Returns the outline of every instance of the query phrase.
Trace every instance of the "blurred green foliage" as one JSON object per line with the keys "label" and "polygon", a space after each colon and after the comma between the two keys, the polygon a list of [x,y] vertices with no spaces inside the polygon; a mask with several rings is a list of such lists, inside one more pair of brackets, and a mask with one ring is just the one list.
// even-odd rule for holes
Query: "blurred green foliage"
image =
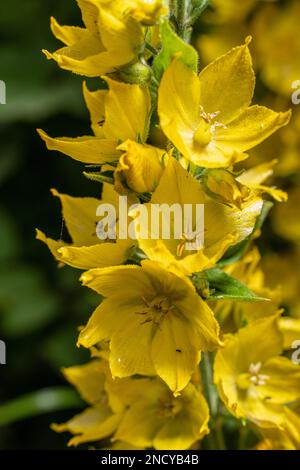
{"label": "blurred green foliage", "polygon": [[[39,126],[54,135],[63,134],[73,136],[89,132],[88,117],[83,104],[81,89],[82,78],[60,71],[54,62],[48,62],[40,49],[54,50],[60,45],[52,36],[49,26],[51,15],[66,24],[75,24],[80,22],[79,12],[74,1],[28,0],[20,4],[19,0],[0,3],[0,79],[5,81],[7,89],[7,104],[0,107],[0,339],[5,341],[7,346],[7,365],[0,367],[0,416],[0,449],[47,449],[64,448],[67,438],[56,434],[49,429],[49,424],[54,421],[63,421],[74,414],[74,410],[62,411],[81,405],[72,391],[64,388],[66,384],[60,372],[61,367],[83,362],[87,357],[87,353],[76,348],[77,325],[84,324],[97,301],[96,297],[87,290],[78,289],[79,272],[68,268],[59,269],[46,247],[36,240],[34,230],[37,226],[55,238],[59,238],[62,224],[59,205],[50,194],[49,189],[53,187],[76,196],[97,194],[98,186],[85,180],[79,165],[58,154],[48,152],[34,130]],[[44,407],[51,394],[51,406]]]}

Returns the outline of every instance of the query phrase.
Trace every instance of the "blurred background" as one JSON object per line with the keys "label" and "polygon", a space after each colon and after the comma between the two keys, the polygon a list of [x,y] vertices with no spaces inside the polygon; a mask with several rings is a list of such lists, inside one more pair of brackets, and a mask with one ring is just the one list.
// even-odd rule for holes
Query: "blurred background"
{"label": "blurred background", "polygon": [[55,64],[47,61],[41,50],[45,48],[55,50],[59,44],[50,33],[50,16],[55,16],[64,24],[80,24],[80,13],[74,1],[28,0],[20,5],[20,0],[0,1],[0,80],[5,81],[7,89],[7,104],[0,106],[0,340],[5,341],[7,349],[7,365],[0,365],[0,449],[53,449],[66,447],[66,435],[58,435],[49,429],[49,424],[54,421],[62,421],[74,415],[74,409],[81,406],[76,394],[66,384],[60,373],[60,367],[83,362],[87,357],[85,351],[76,347],[77,327],[85,323],[96,301],[87,289],[79,289],[79,271],[66,268],[60,270],[45,246],[35,239],[35,228],[38,227],[54,238],[60,238],[62,223],[59,204],[50,193],[50,187],[74,195],[95,195],[99,187],[83,178],[81,166],[58,154],[48,152],[36,132],[37,127],[45,129],[54,135],[67,135],[74,136],[90,132],[88,119],[81,93],[81,78],[59,70]]}
{"label": "blurred background", "polygon": [[[90,133],[89,120],[82,97],[81,88],[82,78],[60,70],[54,62],[48,62],[41,52],[42,47],[52,51],[60,47],[49,30],[50,16],[54,16],[63,24],[80,25],[79,8],[74,0],[27,0],[20,5],[20,0],[11,0],[0,4],[0,80],[5,81],[7,88],[7,104],[0,107],[0,340],[5,341],[7,348],[7,364],[0,367],[0,449],[62,449],[66,448],[67,436],[53,433],[48,426],[52,422],[62,422],[71,416],[82,406],[76,394],[67,386],[60,372],[61,367],[77,364],[87,359],[87,352],[76,348],[77,327],[86,322],[97,300],[89,290],[79,288],[79,272],[70,268],[59,269],[45,246],[35,240],[35,227],[39,228],[56,240],[61,236],[62,224],[59,203],[50,194],[50,187],[75,196],[97,195],[98,186],[83,178],[81,165],[55,152],[48,152],[36,133],[37,126],[54,136],[67,135],[73,137]],[[271,287],[283,286],[283,305],[290,316],[300,322],[300,212],[300,108],[291,101],[293,81],[300,80],[300,37],[299,32],[300,2],[296,0],[275,1],[257,0],[211,0],[212,8],[205,13],[195,28],[194,43],[200,53],[201,67],[232,47],[241,44],[249,33],[253,35],[251,47],[258,78],[255,101],[278,110],[293,108],[293,117],[291,125],[253,151],[248,162],[250,166],[277,158],[279,162],[272,183],[288,191],[290,198],[288,203],[277,205],[268,218],[259,245],[262,253],[266,279]],[[294,323],[291,335],[297,337],[297,328]]]}

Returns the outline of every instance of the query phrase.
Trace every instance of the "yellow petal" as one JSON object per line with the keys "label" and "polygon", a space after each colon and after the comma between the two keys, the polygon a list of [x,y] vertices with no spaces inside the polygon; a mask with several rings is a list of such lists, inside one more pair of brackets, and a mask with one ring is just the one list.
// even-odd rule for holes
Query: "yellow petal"
{"label": "yellow petal", "polygon": [[115,435],[116,439],[126,440],[128,442],[143,448],[148,448],[152,447],[154,438],[158,431],[162,426],[164,421],[159,412],[159,405],[148,401],[150,400],[141,399],[130,407],[120,425]]}
{"label": "yellow petal", "polygon": [[66,243],[62,241],[56,241],[50,238],[46,237],[46,236],[42,231],[38,230],[36,230],[36,238],[41,241],[47,245],[50,251],[55,258],[60,261],[61,260],[61,256],[58,250],[62,247],[65,247]]}
{"label": "yellow petal", "polygon": [[129,139],[134,141],[140,138],[143,142],[146,138],[151,102],[148,88],[140,85],[133,85],[115,81],[111,79],[105,78],[109,86],[109,91],[106,96],[105,101],[105,123],[103,127],[103,131],[107,139],[122,141]]}
{"label": "yellow petal", "polygon": [[[269,377],[265,385],[259,387],[259,392],[262,397],[271,397],[267,399],[273,403],[286,404],[300,399],[300,370],[299,366],[295,364],[288,357],[272,357],[263,366],[260,373]],[[285,385],[283,388],[282,386],[283,377]]]}
{"label": "yellow petal", "polygon": [[90,113],[92,128],[95,135],[99,137],[104,137],[102,127],[101,127],[105,118],[105,98],[108,90],[104,90],[90,91],[87,87],[86,82],[83,82],[83,93],[86,104],[88,109]]}
{"label": "yellow petal", "polygon": [[115,173],[115,184],[120,194],[127,194],[126,186],[137,193],[151,192],[154,191],[158,184],[163,171],[163,159],[166,154],[163,150],[147,145],[142,145],[128,140],[117,149],[125,152],[121,157]]}
{"label": "yellow petal", "polygon": [[[109,297],[121,294],[121,295],[126,293],[126,296],[135,298],[137,294],[141,296],[146,293],[151,293],[153,289],[150,281],[143,271],[139,266],[134,266],[129,265],[125,266],[121,266],[98,269],[93,269],[85,273],[81,276],[82,284],[94,290],[105,297]],[[124,285],[124,278],[127,280],[126,285]]]}
{"label": "yellow petal", "polygon": [[191,69],[187,67],[177,58],[171,64],[165,73],[161,81],[159,89],[158,106],[161,127],[166,135],[181,152],[188,158],[190,153],[190,147],[193,141],[194,133],[199,125],[200,117],[200,84],[197,76]]}
{"label": "yellow petal", "polygon": [[66,378],[79,392],[81,396],[87,403],[91,404],[95,404],[100,401],[103,397],[105,377],[105,370],[104,361],[95,360],[86,364],[78,366],[75,366],[63,369],[63,373]]}
{"label": "yellow petal", "polygon": [[187,384],[200,359],[200,355],[196,348],[191,344],[188,332],[189,327],[184,319],[179,318],[174,315],[169,315],[165,317],[157,331],[153,340],[151,355],[152,357],[156,372],[167,384],[176,396]]}
{"label": "yellow petal", "polygon": [[110,63],[112,60],[104,62],[107,54],[108,53],[104,52],[103,46],[98,36],[86,30],[82,30],[82,37],[77,42],[59,49],[53,53],[46,50],[42,50],[48,60],[54,59],[62,69],[73,71],[75,73],[92,77],[101,75],[110,69]]}
{"label": "yellow petal", "polygon": [[103,268],[109,266],[113,266],[123,264],[128,258],[130,250],[134,243],[130,240],[120,240],[115,243],[100,243],[96,245],[79,247],[64,246],[58,250],[60,256],[60,260],[65,263],[76,268],[81,269]]}
{"label": "yellow petal", "polygon": [[219,325],[214,316],[213,312],[208,305],[199,295],[195,292],[186,299],[178,299],[175,303],[176,307],[181,311],[186,319],[188,319],[193,326],[192,331],[190,331],[190,341],[202,351],[212,351],[223,345],[219,337],[220,330]]}
{"label": "yellow petal", "polygon": [[99,13],[98,27],[101,35],[101,39],[110,56],[120,65],[126,64],[132,61],[139,50],[144,40],[143,29],[139,23],[132,18],[125,15],[124,6],[124,0],[110,0],[103,2],[102,0],[99,6]]}
{"label": "yellow petal", "polygon": [[76,0],[80,9],[81,10],[83,23],[85,24],[86,28],[90,30],[91,32],[98,33],[97,23],[99,14],[99,11],[96,3],[92,0]]}
{"label": "yellow petal", "polygon": [[67,155],[76,160],[85,163],[102,165],[102,164],[118,160],[120,153],[116,149],[117,145],[117,141],[104,139],[91,136],[72,138],[62,137],[64,138],[52,138],[41,130],[38,130],[39,135],[45,142],[49,150],[55,150]]}
{"label": "yellow petal", "polygon": [[66,45],[69,46],[77,42],[82,40],[85,36],[86,32],[83,28],[70,26],[62,26],[57,22],[55,18],[51,17],[51,29],[54,36]]}
{"label": "yellow petal", "polygon": [[182,411],[167,421],[156,435],[153,445],[156,450],[182,450],[189,449],[195,441],[197,441],[209,432],[208,426],[209,414],[208,406],[202,394],[190,383],[182,392],[182,396],[176,399],[183,401]]}
{"label": "yellow petal", "polygon": [[217,120],[225,125],[237,118],[241,113],[247,109],[251,102],[254,93],[255,77],[253,69],[251,56],[248,48],[249,38],[244,45],[234,48],[226,54],[217,59],[206,67],[199,76],[201,87],[201,104],[207,114],[212,114],[218,112]]}
{"label": "yellow petal", "polygon": [[291,112],[279,113],[273,111],[265,107],[255,105],[246,110],[241,114],[225,128],[217,128],[215,134],[215,141],[218,148],[224,151],[234,150],[240,152],[247,151],[260,143],[282,127],[288,124],[291,116]]}
{"label": "yellow petal", "polygon": [[134,305],[129,305],[124,302],[124,300],[116,299],[105,299],[96,309],[93,313],[86,326],[81,330],[78,341],[78,345],[81,345],[87,348],[91,347],[103,340],[109,340],[113,334],[119,330],[123,331],[127,324],[136,316],[135,312],[138,311],[138,307]]}
{"label": "yellow petal", "polygon": [[71,439],[68,444],[70,446],[76,446],[83,443],[88,442],[98,441],[107,437],[113,434],[117,428],[121,417],[120,415],[114,415],[109,411],[108,407],[98,405],[97,407],[89,408],[74,417],[65,424],[57,425],[54,424],[50,427],[57,432],[63,432],[67,431],[77,435]]}
{"label": "yellow petal", "polygon": [[274,160],[257,165],[245,171],[240,175],[236,179],[243,184],[250,187],[254,187],[261,184],[271,176],[272,176],[274,172],[273,167],[279,162],[275,158]]}
{"label": "yellow petal", "polygon": [[146,323],[142,315],[135,313],[130,318],[124,327],[113,333],[110,345],[110,366],[113,377],[127,377],[138,374],[141,375],[156,375],[151,356],[151,347],[153,332],[152,322]]}
{"label": "yellow petal", "polygon": [[62,206],[63,215],[68,231],[72,238],[74,244],[79,246],[83,245],[93,245],[99,241],[96,234],[96,223],[97,219],[96,214],[97,208],[100,204],[100,200],[89,197],[80,198],[58,193],[54,188],[51,193],[60,199]]}

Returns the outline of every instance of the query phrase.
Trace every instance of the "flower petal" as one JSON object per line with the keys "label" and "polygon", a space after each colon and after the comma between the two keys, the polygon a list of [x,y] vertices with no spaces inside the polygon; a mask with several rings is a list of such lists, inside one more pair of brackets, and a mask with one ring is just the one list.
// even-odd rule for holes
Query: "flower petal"
{"label": "flower petal", "polygon": [[[288,357],[273,357],[266,362],[261,369],[261,373],[269,377],[265,384],[259,388],[259,392],[262,397],[269,397],[268,399],[274,403],[285,404],[300,399],[300,367],[292,362]],[[284,381],[284,387],[283,384],[283,379]]]}
{"label": "flower petal", "polygon": [[265,107],[256,105],[250,107],[241,114],[225,128],[217,128],[215,134],[215,141],[218,148],[224,151],[234,150],[240,152],[247,151],[260,143],[282,127],[288,124],[290,120],[291,112],[279,113]]}
{"label": "flower petal", "polygon": [[240,46],[232,49],[226,54],[217,59],[206,67],[199,75],[201,90],[201,104],[206,114],[213,114],[218,112],[217,120],[225,125],[237,118],[241,113],[247,109],[251,102],[254,93],[255,79],[250,52],[248,47],[249,41],[247,38],[245,45]]}
{"label": "flower petal", "polygon": [[168,313],[159,326],[153,340],[152,349],[151,353],[156,372],[167,384],[176,396],[187,384],[200,359],[200,355],[196,348],[191,344],[188,332],[190,325],[183,319]]}
{"label": "flower petal", "polygon": [[60,260],[65,263],[76,268],[81,269],[103,268],[105,267],[118,265],[123,263],[128,259],[129,249],[133,246],[133,242],[129,240],[122,240],[115,243],[100,243],[96,245],[79,247],[64,246],[58,250],[60,256]]}
{"label": "flower petal", "polygon": [[53,189],[51,191],[54,196],[60,199],[62,206],[63,218],[66,224],[69,233],[72,238],[74,244],[79,246],[92,245],[98,242],[98,239],[96,233],[96,223],[97,219],[96,214],[97,208],[100,203],[100,199],[88,197],[81,198],[79,197],[72,197],[65,194],[60,194],[57,190]]}
{"label": "flower petal", "polygon": [[155,371],[151,357],[152,328],[152,322],[145,322],[143,315],[139,314],[139,309],[136,307],[136,312],[131,316],[125,326],[123,322],[123,328],[113,333],[110,345],[110,364],[111,372],[113,377],[127,377],[138,374],[141,375],[155,375]]}
{"label": "flower petal", "polygon": [[42,130],[38,130],[39,135],[45,142],[49,150],[55,150],[69,156],[75,160],[85,163],[101,165],[105,163],[118,160],[120,153],[116,148],[118,144],[117,141],[104,139],[92,136],[87,136],[75,138],[61,137],[63,138],[52,138],[43,131]]}
{"label": "flower petal", "polygon": [[151,103],[149,91],[147,87],[138,85],[133,85],[115,81],[106,77],[109,89],[105,99],[105,123],[103,127],[103,131],[107,139],[119,141],[124,141],[128,139],[135,141],[139,139],[145,140],[146,136],[150,111]]}

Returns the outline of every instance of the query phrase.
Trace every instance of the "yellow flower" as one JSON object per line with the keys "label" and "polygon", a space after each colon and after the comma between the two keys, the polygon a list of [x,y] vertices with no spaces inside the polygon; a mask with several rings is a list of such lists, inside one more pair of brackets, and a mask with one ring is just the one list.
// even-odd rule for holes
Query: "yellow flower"
{"label": "yellow flower", "polygon": [[85,28],[59,25],[53,17],[51,21],[51,29],[56,38],[63,42],[66,46],[53,53],[44,51],[47,58],[55,60],[61,68],[90,77],[98,77],[107,73],[113,72],[117,69],[133,61],[137,56],[143,43],[144,38],[142,26],[134,19],[126,13],[126,3],[122,0],[76,0],[82,13]]}
{"label": "yellow flower", "polygon": [[[159,90],[158,110],[162,129],[166,135],[184,156],[196,165],[211,168],[227,167],[246,158],[245,152],[257,145],[281,127],[287,124],[290,118],[290,112],[282,113],[277,113],[265,107],[255,105],[249,107],[253,96],[255,79],[247,40],[245,45],[233,49],[206,67],[198,76],[181,62],[179,58],[175,59],[164,74]],[[220,80],[220,70],[222,70],[222,80]]]}
{"label": "yellow flower", "polygon": [[200,390],[194,384],[189,383],[180,396],[176,398],[161,380],[156,378],[148,378],[112,379],[107,362],[102,359],[96,359],[85,365],[71,367],[63,370],[65,377],[77,389],[81,396],[90,406],[64,424],[53,424],[51,428],[58,432],[68,431],[75,436],[68,442],[70,446],[109,438],[113,441],[112,449],[146,448],[151,447],[168,450],[186,449],[209,432],[208,428],[209,412],[207,404]]}
{"label": "yellow flower", "polygon": [[255,52],[258,65],[261,69],[261,78],[272,90],[285,96],[290,97],[293,91],[292,87],[292,83],[299,80],[300,74],[300,43],[298,19],[300,14],[300,3],[296,0],[292,0],[283,7],[280,5],[266,5],[255,15],[253,23],[253,34],[255,38]]}
{"label": "yellow flower", "polygon": [[114,377],[127,377],[137,374],[150,375],[156,374],[164,380],[175,394],[179,393],[188,383],[200,359],[200,351],[212,350],[219,346],[219,328],[212,312],[204,301],[198,296],[192,283],[169,272],[156,263],[148,260],[142,262],[142,266],[123,266],[91,270],[82,275],[82,283],[106,298],[95,311],[87,325],[80,333],[78,344],[88,348],[103,340],[110,340],[110,367]]}
{"label": "yellow flower", "polygon": [[[137,232],[139,245],[149,258],[163,264],[167,269],[177,273],[190,274],[212,266],[221,258],[228,247],[241,241],[252,233],[256,220],[262,209],[262,200],[256,197],[244,203],[241,209],[222,204],[207,196],[202,185],[173,158],[170,158],[158,185],[152,196],[150,204],[146,204],[151,219],[151,205],[157,205],[168,204],[169,208],[178,203],[184,213],[184,205],[191,204],[194,210],[197,205],[204,204],[204,227],[200,227],[200,233],[204,228],[204,246],[200,247],[198,251],[188,251],[185,246],[187,242],[194,242],[199,235],[197,228],[195,213],[193,213],[193,224],[185,234],[185,226],[182,227],[183,236],[182,240],[177,240],[171,223],[170,238],[157,241],[150,238],[145,239],[142,233]],[[153,226],[150,219],[149,227]]]}
{"label": "yellow flower", "polygon": [[123,4],[128,4],[127,10],[130,15],[139,22],[146,26],[154,25],[161,16],[167,14],[168,10],[164,5],[165,1],[161,0],[125,0]]}
{"label": "yellow flower", "polygon": [[46,244],[53,255],[58,261],[80,269],[87,269],[122,264],[128,257],[130,249],[135,243],[131,240],[119,240],[112,242],[103,243],[97,236],[96,230],[97,222],[96,212],[100,203],[108,203],[118,208],[118,196],[110,185],[104,185],[102,199],[90,198],[76,198],[63,194],[59,194],[56,190],[52,190],[52,194],[60,199],[62,206],[63,218],[73,243],[69,244],[61,240],[57,241],[46,237],[44,233],[37,229],[37,238]]}
{"label": "yellow flower", "polygon": [[120,422],[123,413],[120,410],[114,411],[110,405],[108,396],[105,385],[106,380],[108,373],[108,368],[104,361],[97,360],[82,366],[71,367],[64,370],[64,375],[71,384],[77,388],[82,398],[91,406],[65,423],[63,424],[54,424],[50,427],[57,432],[69,432],[75,435],[68,443],[69,446],[81,444],[86,442],[97,441],[111,436],[116,430]]}
{"label": "yellow flower", "polygon": [[249,169],[236,178],[237,182],[241,183],[250,189],[254,192],[260,194],[267,194],[271,197],[278,202],[285,202],[289,199],[287,193],[273,186],[273,187],[266,186],[262,184],[263,182],[273,175],[274,172],[273,167],[277,164],[277,160],[272,160],[272,161],[261,164]]}
{"label": "yellow flower", "polygon": [[226,170],[220,169],[208,170],[204,172],[202,178],[207,192],[213,197],[226,204],[232,205],[242,209],[242,203],[252,199],[263,194],[267,194],[277,201],[280,202],[286,202],[288,198],[287,193],[275,187],[271,187],[261,184],[273,174],[273,170],[272,167],[277,163],[277,159],[273,161],[256,166],[242,173],[235,178],[233,174]]}
{"label": "yellow flower", "polygon": [[148,390],[145,390],[145,394],[128,409],[115,435],[115,439],[120,439],[143,448],[148,448],[152,447],[158,450],[180,450],[189,449],[196,441],[200,439],[209,432],[208,427],[209,412],[207,404],[201,393],[196,388],[192,383],[188,384],[179,397],[174,397],[161,381],[155,380],[149,383]]}
{"label": "yellow flower", "polygon": [[164,158],[168,156],[165,151],[152,146],[139,144],[133,141],[128,140],[117,148],[123,152],[124,152],[120,158],[115,174],[115,188],[118,193],[123,194],[127,194],[130,190],[137,193],[153,192],[158,184],[164,168]]}
{"label": "yellow flower", "polygon": [[100,165],[117,161],[122,153],[116,148],[124,141],[129,140],[144,142],[147,138],[151,105],[149,92],[148,88],[137,85],[132,85],[119,82],[106,78],[109,87],[109,91],[101,91],[94,93],[89,92],[85,86],[84,91],[85,98],[91,115],[92,128],[96,134],[95,136],[86,136],[75,138],[52,138],[42,131],[38,130],[41,137],[46,143],[48,149],[61,152],[81,162]]}
{"label": "yellow flower", "polygon": [[300,368],[285,357],[280,356],[283,346],[282,337],[278,329],[277,315],[258,320],[243,328],[235,336],[229,336],[224,348],[217,352],[214,368],[215,372],[214,379],[221,397],[229,411],[239,418],[246,418],[262,428],[275,427],[284,429],[285,418],[282,405],[300,399]]}
{"label": "yellow flower", "polygon": [[223,203],[232,205],[240,209],[242,208],[242,203],[247,200],[250,194],[249,188],[247,186],[243,185],[229,171],[221,169],[212,169],[210,170],[206,170],[201,177],[201,179],[203,182],[205,190],[207,194]]}
{"label": "yellow flower", "polygon": [[291,409],[285,406],[284,410],[285,418],[285,422],[284,431],[277,428],[267,429],[262,430],[262,434],[265,439],[259,445],[258,450],[300,450],[300,417]]}

